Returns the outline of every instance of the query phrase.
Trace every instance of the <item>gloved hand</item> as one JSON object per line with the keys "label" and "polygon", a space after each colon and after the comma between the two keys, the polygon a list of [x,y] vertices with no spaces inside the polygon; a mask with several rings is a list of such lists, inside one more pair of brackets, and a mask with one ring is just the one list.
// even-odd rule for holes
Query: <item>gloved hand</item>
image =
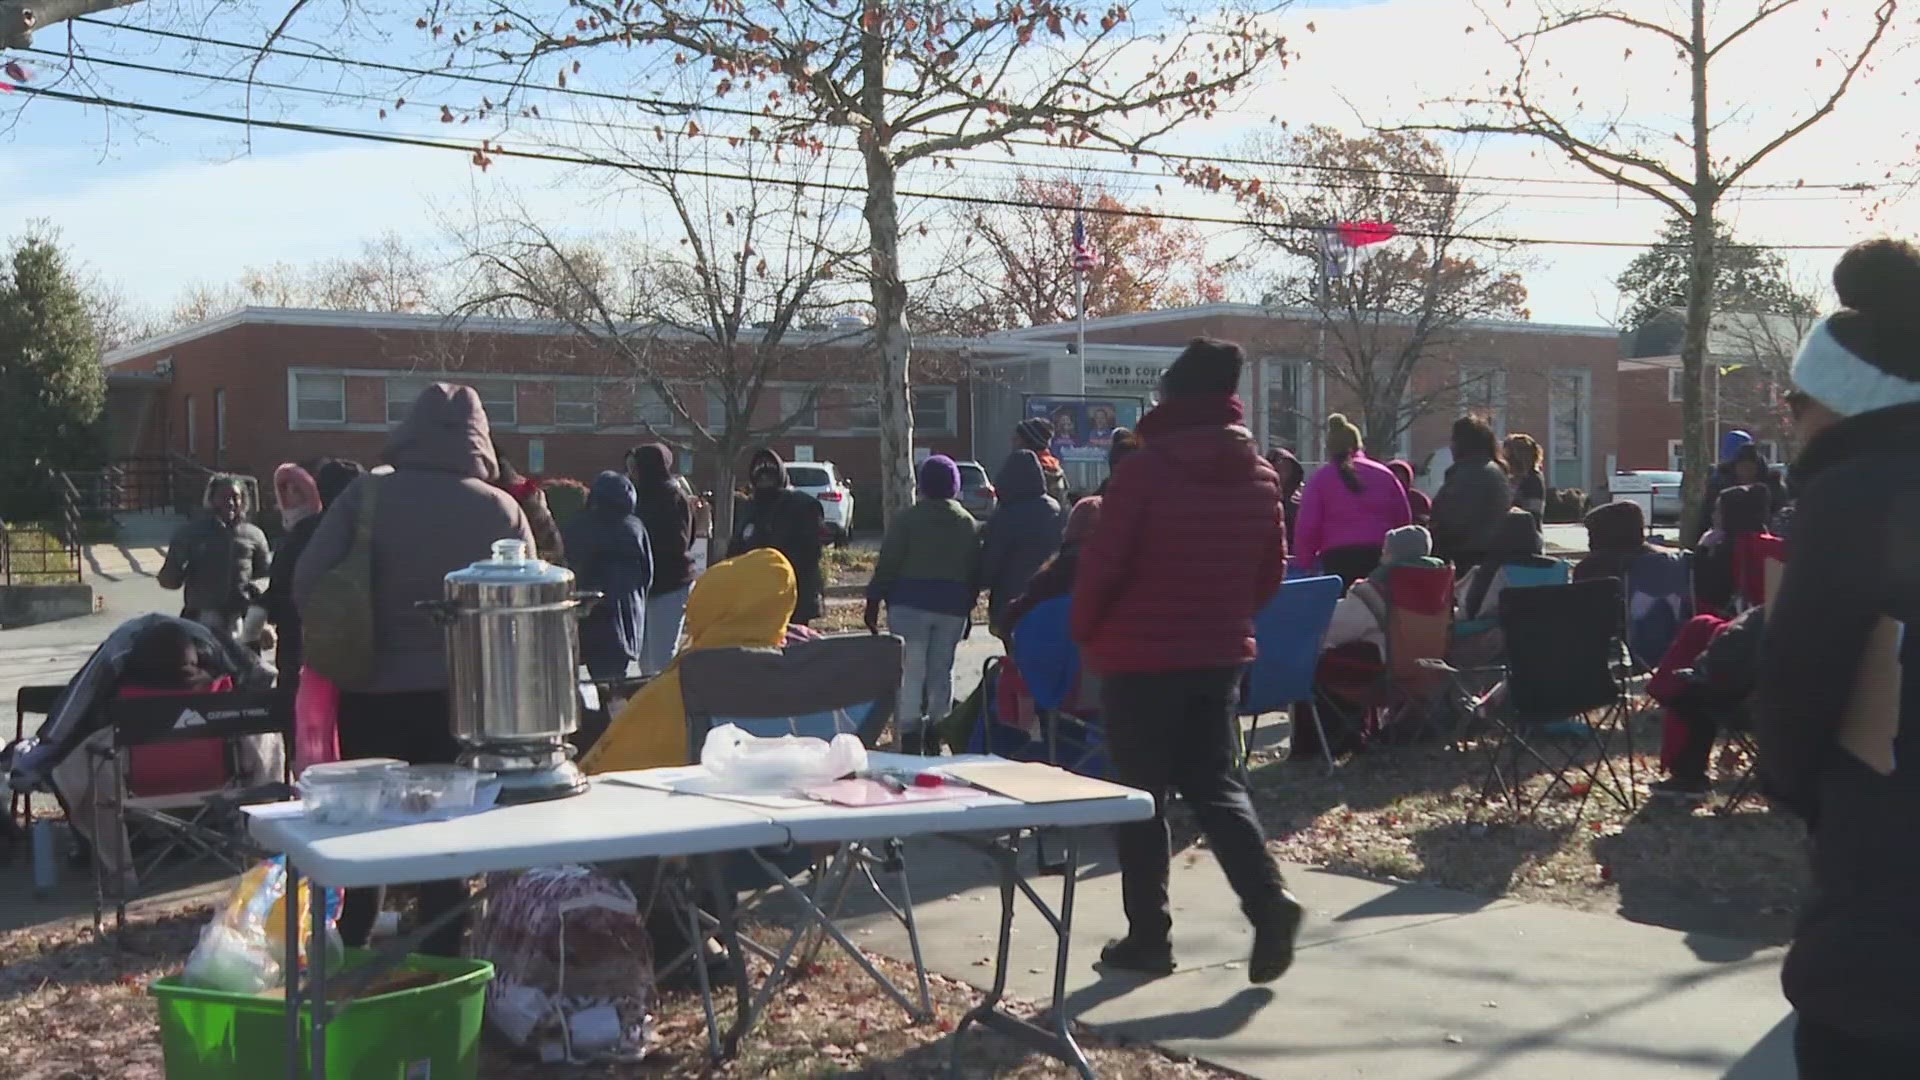
{"label": "gloved hand", "polygon": [[869,633],[875,635],[879,634],[880,599],[876,598],[868,598],[865,603],[864,618],[864,624]]}

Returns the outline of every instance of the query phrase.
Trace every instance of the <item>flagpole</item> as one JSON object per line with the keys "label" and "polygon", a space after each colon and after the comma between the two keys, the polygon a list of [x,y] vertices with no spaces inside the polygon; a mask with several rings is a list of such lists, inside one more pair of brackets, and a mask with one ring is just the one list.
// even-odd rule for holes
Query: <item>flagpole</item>
{"label": "flagpole", "polygon": [[1324,371],[1326,363],[1329,286],[1328,264],[1332,253],[1331,239],[1332,234],[1330,226],[1322,235],[1320,256],[1317,260],[1318,313],[1315,369],[1321,415],[1318,422],[1308,424],[1322,457],[1325,457],[1324,433],[1325,429],[1324,417],[1330,410],[1326,400]]}
{"label": "flagpole", "polygon": [[1077,205],[1075,222],[1076,246],[1073,259],[1077,316],[1076,337],[1076,353],[1078,364],[1079,395],[1083,400],[1087,394],[1086,377],[1086,270],[1082,256],[1085,242],[1084,211],[1082,206]]}

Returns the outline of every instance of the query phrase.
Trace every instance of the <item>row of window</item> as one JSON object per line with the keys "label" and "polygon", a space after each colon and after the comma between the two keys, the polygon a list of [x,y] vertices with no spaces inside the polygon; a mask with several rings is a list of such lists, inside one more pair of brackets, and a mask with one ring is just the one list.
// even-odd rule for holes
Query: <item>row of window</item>
{"label": "row of window", "polygon": [[[293,373],[293,421],[305,425],[329,425],[346,423],[345,376],[335,374]],[[553,382],[554,402],[553,426],[589,430],[601,426],[599,384],[587,381]],[[515,378],[467,378],[462,381],[477,390],[492,426],[513,427],[520,423]],[[955,430],[955,393],[949,388],[927,388],[914,390],[913,409],[915,427],[925,431],[950,433]],[[416,397],[433,380],[427,377],[385,377],[385,421],[390,425],[402,422]],[[633,422],[661,429],[675,426],[672,410],[652,387],[634,387]],[[818,402],[808,402],[805,389],[780,390],[782,416],[794,416],[790,431],[821,431]],[[834,427],[855,431],[876,430],[879,425],[878,406],[870,402],[851,402],[841,406],[842,422]],[[705,394],[705,422],[710,430],[725,427],[726,407],[717,394]]]}

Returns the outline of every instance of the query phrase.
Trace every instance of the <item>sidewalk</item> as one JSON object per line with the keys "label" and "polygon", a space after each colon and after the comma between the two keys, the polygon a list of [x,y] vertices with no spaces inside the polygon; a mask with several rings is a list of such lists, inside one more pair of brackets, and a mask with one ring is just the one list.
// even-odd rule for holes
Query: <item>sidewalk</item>
{"label": "sidewalk", "polygon": [[[1582,1075],[1611,1080],[1792,1080],[1791,1023],[1777,984],[1780,951],[1557,908],[1492,900],[1425,886],[1393,886],[1288,866],[1290,884],[1310,910],[1294,970],[1271,987],[1250,987],[1243,966],[1251,935],[1213,858],[1202,848],[1176,854],[1173,887],[1178,973],[1161,981],[1102,975],[1091,968],[1101,943],[1123,933],[1117,872],[1105,843],[1084,853],[1067,984],[1076,1017],[1104,1034],[1136,1038],[1256,1077],[1274,1080],[1531,1080]],[[921,938],[929,968],[981,985],[990,979],[998,904],[981,859],[951,845],[930,845],[910,855]],[[1024,900],[1015,924],[1009,993],[1039,1003],[1051,995],[1052,936]],[[856,943],[889,955],[908,956],[904,932],[887,915],[862,914],[843,921]],[[1058,899],[1058,881],[1034,879],[1043,896]]]}

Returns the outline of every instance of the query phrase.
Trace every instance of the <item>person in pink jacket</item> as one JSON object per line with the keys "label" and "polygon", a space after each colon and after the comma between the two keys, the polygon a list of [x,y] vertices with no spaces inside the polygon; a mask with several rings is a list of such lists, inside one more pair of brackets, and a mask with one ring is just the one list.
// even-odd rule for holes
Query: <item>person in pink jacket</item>
{"label": "person in pink jacket", "polygon": [[1360,432],[1344,415],[1336,413],[1327,418],[1326,444],[1329,460],[1312,475],[1305,486],[1298,515],[1298,534],[1290,543],[1296,568],[1337,574],[1350,583],[1377,567],[1383,540],[1389,531],[1413,523],[1405,487],[1388,467],[1365,456]]}

